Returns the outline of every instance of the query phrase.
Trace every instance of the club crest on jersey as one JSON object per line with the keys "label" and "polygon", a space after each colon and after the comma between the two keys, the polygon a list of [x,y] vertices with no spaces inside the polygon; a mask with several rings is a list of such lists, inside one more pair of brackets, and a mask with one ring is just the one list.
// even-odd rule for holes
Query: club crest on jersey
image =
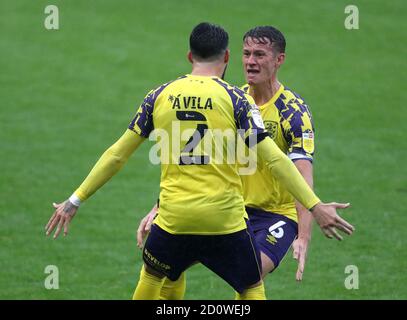
{"label": "club crest on jersey", "polygon": [[271,136],[271,137],[274,141],[277,136],[278,128],[278,123],[274,121],[264,121],[264,124],[266,129]]}
{"label": "club crest on jersey", "polygon": [[304,151],[305,151],[310,154],[314,152],[314,134],[311,130],[307,130],[307,131],[302,133],[302,142]]}

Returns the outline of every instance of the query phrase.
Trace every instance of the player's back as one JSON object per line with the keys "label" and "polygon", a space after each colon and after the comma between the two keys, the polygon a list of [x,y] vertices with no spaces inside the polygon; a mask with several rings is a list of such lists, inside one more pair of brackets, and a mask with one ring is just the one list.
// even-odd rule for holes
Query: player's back
{"label": "player's back", "polygon": [[[161,173],[159,214],[155,222],[162,228],[170,233],[199,234],[225,234],[235,232],[246,228],[244,218],[245,214],[241,182],[237,169],[236,160],[229,164],[226,156],[229,146],[215,138],[216,134],[232,133],[236,143],[236,131],[240,126],[238,117],[246,112],[250,112],[246,95],[240,89],[231,86],[217,77],[186,75],[151,92],[143,102],[146,116],[137,117],[133,123],[144,125],[150,122],[160,143]],[[216,152],[220,153],[223,159],[215,161]],[[251,116],[246,114],[245,119]],[[220,139],[224,142],[228,139]]]}

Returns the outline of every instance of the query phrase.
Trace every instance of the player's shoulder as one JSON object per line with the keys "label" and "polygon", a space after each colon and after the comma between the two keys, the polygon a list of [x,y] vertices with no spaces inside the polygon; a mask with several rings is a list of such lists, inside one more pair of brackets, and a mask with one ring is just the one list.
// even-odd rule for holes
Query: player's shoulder
{"label": "player's shoulder", "polygon": [[304,98],[301,96],[295,91],[285,86],[283,86],[283,88],[282,95],[284,96],[283,98],[288,102],[286,103],[295,101],[296,103],[305,104],[306,104]]}
{"label": "player's shoulder", "polygon": [[242,96],[245,95],[245,92],[240,88],[222,79],[215,77],[211,78],[222,87],[228,91],[230,91]]}
{"label": "player's shoulder", "polygon": [[235,85],[233,85],[221,79],[217,78],[213,78],[214,81],[224,88],[225,92],[227,92],[231,98],[234,104],[237,103],[244,101],[242,102],[249,102],[250,105],[255,103],[252,97],[246,92],[241,88]]}
{"label": "player's shoulder", "polygon": [[240,86],[242,87],[238,88],[244,92],[246,97],[251,104],[256,105],[254,99],[249,93],[249,84],[244,84],[246,85]]}
{"label": "player's shoulder", "polygon": [[303,98],[296,92],[287,87],[284,86],[280,94],[275,103],[276,106],[280,113],[286,118],[292,114],[298,112],[302,114],[306,113],[310,113],[309,108],[307,104]]}
{"label": "player's shoulder", "polygon": [[185,76],[181,76],[177,78],[162,84],[152,89],[147,93],[146,98],[147,99],[156,100],[161,93],[167,88],[171,85],[187,77]]}

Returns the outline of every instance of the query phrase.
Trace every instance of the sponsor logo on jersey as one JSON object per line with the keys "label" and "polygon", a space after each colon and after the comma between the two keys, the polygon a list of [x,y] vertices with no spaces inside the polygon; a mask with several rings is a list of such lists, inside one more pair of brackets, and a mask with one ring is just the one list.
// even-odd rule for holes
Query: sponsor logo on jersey
{"label": "sponsor logo on jersey", "polygon": [[258,128],[265,129],[265,127],[259,110],[256,105],[251,104],[251,111],[252,117],[254,122]]}

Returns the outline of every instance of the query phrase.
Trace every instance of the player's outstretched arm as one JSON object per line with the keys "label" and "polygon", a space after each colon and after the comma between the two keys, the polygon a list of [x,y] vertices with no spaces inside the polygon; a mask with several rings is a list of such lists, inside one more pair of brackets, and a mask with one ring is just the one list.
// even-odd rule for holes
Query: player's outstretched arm
{"label": "player's outstretched arm", "polygon": [[126,130],[126,131],[115,144],[108,148],[97,162],[89,174],[80,186],[69,199],[60,204],[53,204],[56,209],[46,226],[46,235],[48,236],[52,233],[56,226],[58,226],[53,238],[57,238],[63,225],[66,236],[69,224],[73,218],[80,204],[88,198],[113,177],[123,166],[131,155],[145,139],[131,130]]}
{"label": "player's outstretched arm", "polygon": [[316,221],[325,235],[329,238],[336,237],[339,241],[341,238],[334,228],[336,228],[350,235],[354,231],[354,227],[337,215],[336,209],[341,208],[347,208],[350,204],[342,204],[332,203],[328,204],[322,203],[305,181],[292,162],[278,147],[271,138],[267,137],[259,143],[257,145],[259,159],[286,188],[302,205],[311,211]]}
{"label": "player's outstretched arm", "polygon": [[[292,245],[293,249],[293,258],[297,260],[298,264],[296,275],[296,281],[302,281],[307,255],[309,243],[311,239],[312,226],[313,218],[307,209],[296,200],[296,208],[298,216],[298,237],[294,241]],[[306,159],[300,159],[293,162],[310,187],[313,188],[313,167],[312,162]]]}
{"label": "player's outstretched arm", "polygon": [[142,219],[139,225],[137,232],[137,244],[140,249],[142,248],[144,239],[145,239],[151,228],[152,223],[157,213],[158,209],[158,208],[157,204],[155,204],[148,214]]}

